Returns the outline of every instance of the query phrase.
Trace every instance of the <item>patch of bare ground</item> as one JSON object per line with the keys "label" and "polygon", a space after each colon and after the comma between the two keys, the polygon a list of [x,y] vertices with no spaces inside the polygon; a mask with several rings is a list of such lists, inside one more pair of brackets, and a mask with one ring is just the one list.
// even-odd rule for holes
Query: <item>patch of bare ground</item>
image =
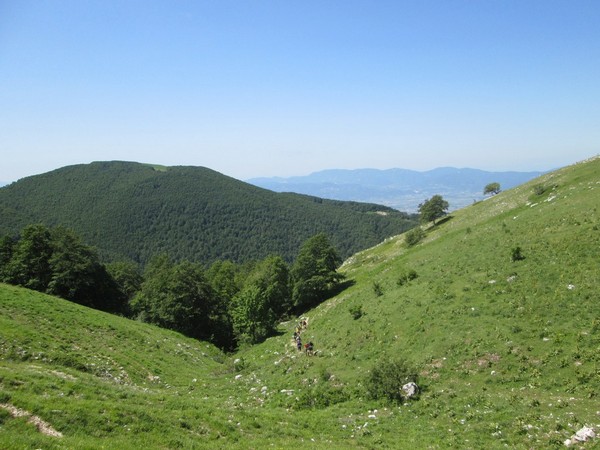
{"label": "patch of bare ground", "polygon": [[29,423],[32,423],[37,429],[37,430],[43,434],[54,437],[63,437],[62,433],[56,430],[48,423],[43,420],[38,416],[34,415],[27,411],[6,403],[0,405],[0,407],[8,411],[12,416],[16,418],[23,417],[27,418]]}
{"label": "patch of bare ground", "polygon": [[420,373],[421,376],[433,379],[438,379],[440,375],[438,370],[445,366],[444,365],[444,358],[434,359],[428,364],[426,366]]}
{"label": "patch of bare ground", "polygon": [[493,353],[489,353],[482,356],[475,360],[468,360],[463,363],[463,368],[467,370],[471,373],[481,369],[486,368],[492,367],[493,364],[501,360],[500,355]]}

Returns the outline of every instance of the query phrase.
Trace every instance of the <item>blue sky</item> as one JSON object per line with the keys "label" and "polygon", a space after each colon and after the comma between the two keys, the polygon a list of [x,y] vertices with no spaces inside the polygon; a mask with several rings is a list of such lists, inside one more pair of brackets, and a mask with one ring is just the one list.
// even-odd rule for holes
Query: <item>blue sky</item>
{"label": "blue sky", "polygon": [[309,1],[186,1],[0,0],[0,181],[11,181],[68,165],[101,160],[125,160],[171,165],[205,166],[237,178],[301,175],[328,168],[402,168],[425,170],[442,166],[471,167],[489,170],[545,170],[570,164],[600,153],[600,2],[579,0]]}

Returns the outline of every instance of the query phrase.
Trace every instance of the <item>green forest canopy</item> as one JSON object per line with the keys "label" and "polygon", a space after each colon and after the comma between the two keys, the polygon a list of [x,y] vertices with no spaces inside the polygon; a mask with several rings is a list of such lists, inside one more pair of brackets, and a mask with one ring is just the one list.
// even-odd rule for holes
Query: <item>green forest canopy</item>
{"label": "green forest canopy", "polygon": [[223,259],[241,262],[265,258],[270,254],[280,254],[288,263],[293,260],[303,241],[322,231],[329,236],[343,259],[388,237],[399,234],[416,225],[418,218],[381,205],[329,200],[289,193],[275,193],[231,178],[209,169],[200,167],[158,167],[146,164],[114,161],[70,166],[20,180],[0,189],[0,235],[15,234],[28,224],[41,223],[51,227],[61,225],[72,229],[87,243],[96,247],[103,261],[128,259],[145,265],[153,255],[165,252],[176,260],[187,260],[208,263]]}

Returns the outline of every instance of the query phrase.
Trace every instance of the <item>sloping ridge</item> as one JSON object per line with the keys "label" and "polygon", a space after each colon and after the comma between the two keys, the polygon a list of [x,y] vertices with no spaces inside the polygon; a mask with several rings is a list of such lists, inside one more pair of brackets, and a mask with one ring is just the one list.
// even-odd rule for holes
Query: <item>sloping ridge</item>
{"label": "sloping ridge", "polygon": [[[281,324],[282,335],[227,358],[212,347],[168,332],[18,288],[0,285],[0,362],[1,402],[36,414],[63,434],[61,445],[68,447],[103,445],[116,447],[283,448],[295,443],[313,448],[556,448],[585,426],[600,430],[597,401],[600,390],[600,338],[599,277],[600,221],[597,198],[600,191],[600,159],[596,158],[560,170],[456,212],[436,226],[424,227],[425,237],[420,243],[407,249],[402,234],[349,258],[341,269],[355,284],[305,314],[309,325],[302,337],[315,343],[316,356],[309,357],[290,346],[296,320]],[[367,398],[363,383],[379,361],[401,359],[419,373],[420,399],[398,406]],[[51,446],[55,437],[41,436],[24,420],[4,418],[0,442],[7,448]],[[404,276],[412,269],[417,278]]]}
{"label": "sloping ridge", "polygon": [[[414,247],[407,248],[402,234],[347,259],[341,271],[356,284],[307,314],[312,325],[304,340],[310,339],[322,356],[306,362],[273,355],[272,363],[282,366],[281,370],[308,380],[334,380],[324,383],[337,394],[336,388],[352,392],[364,384],[372,368],[384,361],[400,359],[416,370],[423,390],[420,400],[390,419],[389,409],[383,414],[381,402],[366,402],[360,419],[352,420],[354,437],[363,435],[366,420],[371,437],[384,429],[404,437],[402,443],[381,439],[393,447],[433,448],[448,445],[458,448],[546,448],[560,444],[586,425],[600,431],[597,400],[600,389],[600,308],[597,295],[600,290],[600,158],[596,157],[554,172],[451,214],[436,226],[424,226],[425,238]],[[294,392],[297,397],[308,396],[316,403],[330,392],[322,386],[302,386]],[[251,358],[265,358],[265,353],[281,351],[274,342],[272,347],[252,349]],[[283,378],[275,389],[288,389],[294,384]],[[257,376],[269,373],[268,359]]]}

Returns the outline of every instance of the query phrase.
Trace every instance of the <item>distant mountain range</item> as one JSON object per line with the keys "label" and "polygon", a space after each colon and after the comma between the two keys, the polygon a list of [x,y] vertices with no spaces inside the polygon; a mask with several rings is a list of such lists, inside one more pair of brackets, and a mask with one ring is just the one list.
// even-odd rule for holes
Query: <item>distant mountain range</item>
{"label": "distant mountain range", "polygon": [[316,172],[306,176],[258,178],[246,180],[248,183],[277,192],[292,192],[339,200],[348,200],[381,204],[403,211],[416,212],[420,203],[436,194],[442,195],[450,204],[450,210],[459,209],[484,198],[483,191],[486,185],[493,182],[499,183],[502,189],[508,189],[528,181],[542,174],[544,172],[492,172],[475,169],[443,167],[423,172],[397,168],[385,170],[371,169],[359,169],[351,170],[335,169]]}

